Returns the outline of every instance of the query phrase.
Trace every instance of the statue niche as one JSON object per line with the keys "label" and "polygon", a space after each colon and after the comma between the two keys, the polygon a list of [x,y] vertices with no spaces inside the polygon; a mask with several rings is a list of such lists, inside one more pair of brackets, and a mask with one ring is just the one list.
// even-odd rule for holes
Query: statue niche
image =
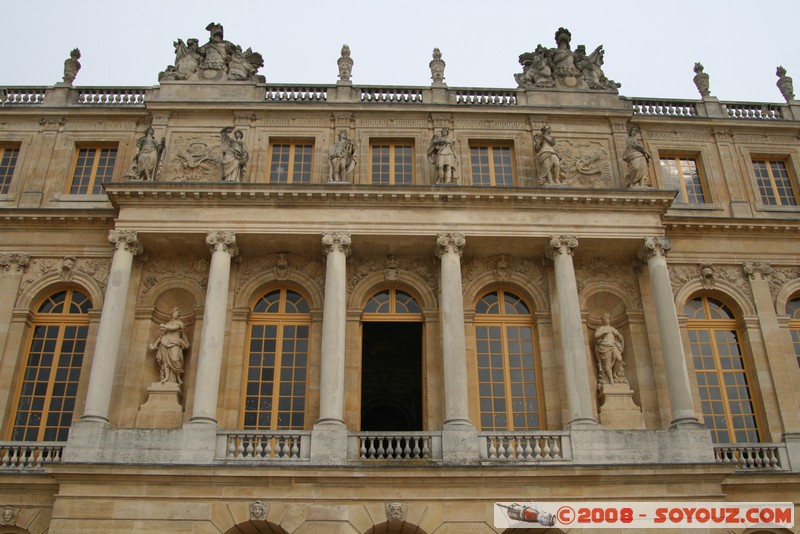
{"label": "statue niche", "polygon": [[256,74],[259,68],[264,66],[263,56],[249,48],[243,50],[241,46],[232,43],[223,38],[223,25],[212,22],[205,29],[210,32],[209,41],[201,47],[197,38],[191,38],[184,42],[181,38],[174,42],[175,56],[174,64],[167,67],[165,71],[159,73],[159,82],[168,81],[253,81],[263,83],[266,78]]}

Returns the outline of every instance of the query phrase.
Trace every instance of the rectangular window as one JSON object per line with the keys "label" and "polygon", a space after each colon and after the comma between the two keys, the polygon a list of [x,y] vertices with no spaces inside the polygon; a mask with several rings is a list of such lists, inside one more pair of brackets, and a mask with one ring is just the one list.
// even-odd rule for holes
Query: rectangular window
{"label": "rectangular window", "polygon": [[287,143],[273,143],[270,148],[271,156],[269,183],[278,184],[300,183],[307,184],[311,182],[313,144]]}
{"label": "rectangular window", "polygon": [[413,185],[413,146],[409,143],[398,143],[384,142],[371,144],[371,158],[372,164],[371,173],[373,185]]}
{"label": "rectangular window", "polygon": [[762,203],[769,206],[798,206],[798,201],[797,193],[792,184],[791,178],[785,161],[764,159],[760,160],[752,160],[753,168],[757,182],[757,186],[761,197]]}
{"label": "rectangular window", "polygon": [[0,146],[0,194],[8,194],[12,178],[16,164],[20,148],[4,146]]}
{"label": "rectangular window", "polygon": [[707,201],[703,188],[703,181],[697,159],[693,157],[665,155],[661,155],[660,160],[664,189],[678,191],[675,201],[678,204],[703,204]]}
{"label": "rectangular window", "polygon": [[514,186],[512,146],[496,145],[474,145],[470,147],[473,186]]}
{"label": "rectangular window", "polygon": [[79,148],[73,169],[72,181],[68,190],[69,194],[102,194],[102,183],[111,181],[117,153],[117,148],[99,147],[87,147]]}

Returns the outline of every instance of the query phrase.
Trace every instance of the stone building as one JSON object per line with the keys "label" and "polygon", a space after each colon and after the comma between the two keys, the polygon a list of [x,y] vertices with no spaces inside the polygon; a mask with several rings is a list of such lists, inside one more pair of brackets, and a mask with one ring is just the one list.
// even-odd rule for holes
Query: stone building
{"label": "stone building", "polygon": [[430,87],[359,86],[351,80],[358,54],[343,46],[339,79],[330,85],[274,85],[259,74],[261,55],[225,40],[221,24],[211,24],[209,41],[177,39],[174,60],[153,87],[74,87],[79,51],[65,66],[64,81],[49,87],[3,87],[0,96],[0,476],[0,533],[90,533],[125,532],[349,534],[506,532],[493,524],[495,501],[763,501],[800,503],[800,108],[784,70],[780,81],[786,103],[720,102],[699,76],[699,100],[649,100],[619,95],[619,84],[604,77],[602,46],[589,55],[560,28],[555,45],[522,54],[513,90],[447,87],[443,52],[434,50]]}

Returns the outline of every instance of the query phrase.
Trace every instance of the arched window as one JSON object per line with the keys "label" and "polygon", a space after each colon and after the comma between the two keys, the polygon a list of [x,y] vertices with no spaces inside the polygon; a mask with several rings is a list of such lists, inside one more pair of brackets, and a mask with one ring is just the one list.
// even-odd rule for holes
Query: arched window
{"label": "arched window", "polygon": [[19,386],[10,439],[16,441],[65,441],[72,421],[88,331],[90,302],[86,295],[74,289],[67,289],[52,294],[41,303],[33,315],[30,339],[26,356],[26,362]]}
{"label": "arched window", "polygon": [[686,303],[685,312],[688,317],[687,329],[703,413],[707,427],[711,430],[714,443],[753,443],[759,441],[759,432],[750,387],[750,379],[738,329],[738,321],[730,308],[720,301],[706,296],[700,296]]}
{"label": "arched window", "polygon": [[800,366],[800,297],[794,297],[786,304],[786,312],[789,316],[789,327],[793,342],[795,354],[797,358],[798,365]]}
{"label": "arched window", "polygon": [[308,302],[302,295],[292,290],[283,288],[267,292],[253,305],[249,328],[244,404],[242,412],[242,428],[270,430],[291,429],[303,429],[305,424],[309,334],[311,321]]}
{"label": "arched window", "polygon": [[[418,303],[410,294],[398,289],[390,288],[376,293],[370,298],[364,308],[365,314],[379,314],[408,315],[410,320],[418,320],[421,313],[421,309]],[[400,318],[396,317],[392,320],[397,320]]]}
{"label": "arched window", "polygon": [[529,308],[521,298],[504,290],[489,292],[480,299],[475,308],[475,329],[479,398],[480,426],[482,430],[536,430],[544,427],[544,416],[538,358],[538,350],[534,336],[533,322]]}

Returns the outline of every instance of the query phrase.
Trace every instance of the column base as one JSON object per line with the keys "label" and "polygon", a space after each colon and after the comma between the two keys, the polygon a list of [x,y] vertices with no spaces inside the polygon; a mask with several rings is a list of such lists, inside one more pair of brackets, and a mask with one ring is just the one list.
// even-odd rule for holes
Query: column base
{"label": "column base", "polygon": [[451,422],[445,424],[442,431],[442,459],[444,464],[467,465],[476,464],[480,462],[480,447],[477,429],[466,420],[466,424]]}
{"label": "column base", "polygon": [[166,383],[154,382],[148,388],[148,399],[139,409],[136,416],[135,423],[135,428],[180,428],[183,420],[183,409],[180,403],[181,392],[179,383]]}
{"label": "column base", "polygon": [[330,423],[317,422],[314,426],[311,433],[310,454],[310,460],[313,465],[343,465],[347,463],[348,447],[348,431],[344,423],[339,424],[329,419]]}
{"label": "column base", "polygon": [[567,429],[570,429],[578,427],[583,428],[599,428],[600,426],[595,419],[587,417],[581,417],[570,420],[566,426]]}

